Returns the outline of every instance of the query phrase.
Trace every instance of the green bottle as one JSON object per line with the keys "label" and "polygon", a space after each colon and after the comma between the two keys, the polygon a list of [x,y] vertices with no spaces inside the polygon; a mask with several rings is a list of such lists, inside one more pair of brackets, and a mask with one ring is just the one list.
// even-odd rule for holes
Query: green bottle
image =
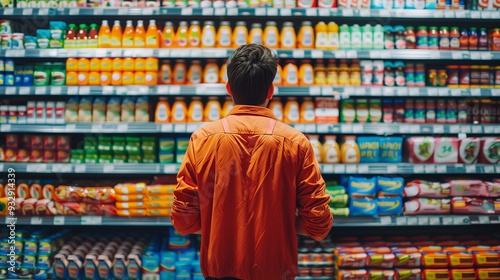
{"label": "green bottle", "polygon": [[354,24],[351,28],[351,49],[361,49],[362,47],[362,35],[360,26],[358,24]]}
{"label": "green bottle", "polygon": [[380,25],[376,25],[373,30],[374,30],[373,35],[373,49],[384,49],[384,31],[382,26]]}
{"label": "green bottle", "polygon": [[373,49],[373,29],[371,25],[367,24],[368,25],[363,26],[362,35],[362,49]]}
{"label": "green bottle", "polygon": [[351,49],[351,34],[349,26],[346,24],[342,24],[344,25],[340,26],[340,49]]}

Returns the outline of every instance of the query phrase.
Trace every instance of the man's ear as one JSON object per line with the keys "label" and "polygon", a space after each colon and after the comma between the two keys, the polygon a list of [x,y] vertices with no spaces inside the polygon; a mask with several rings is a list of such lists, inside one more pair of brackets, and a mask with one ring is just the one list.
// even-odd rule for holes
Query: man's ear
{"label": "man's ear", "polygon": [[232,93],[230,89],[229,83],[227,81],[226,83],[226,89],[228,94],[232,97]]}
{"label": "man's ear", "polygon": [[271,86],[270,86],[267,98],[269,100],[271,100],[273,96],[274,92],[274,86],[272,83]]}

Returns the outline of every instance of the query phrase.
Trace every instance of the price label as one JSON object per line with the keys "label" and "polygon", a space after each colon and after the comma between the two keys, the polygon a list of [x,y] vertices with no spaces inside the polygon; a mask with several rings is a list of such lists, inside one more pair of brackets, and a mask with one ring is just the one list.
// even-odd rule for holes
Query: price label
{"label": "price label", "polygon": [[471,15],[470,13],[471,18],[476,19],[481,18],[481,12],[477,11],[471,11]]}
{"label": "price label", "polygon": [[166,58],[170,57],[170,50],[166,49],[160,49],[158,54],[160,58]]}
{"label": "price label", "polygon": [[291,9],[289,8],[282,8],[280,11],[280,15],[283,16],[291,16],[292,12],[291,14]]}
{"label": "price label", "polygon": [[86,165],[84,164],[75,164],[74,167],[74,172],[77,173],[85,173],[86,171]]}
{"label": "price label", "polygon": [[277,16],[278,14],[278,9],[276,8],[268,8],[267,11],[267,16]]}
{"label": "price label", "polygon": [[424,166],[422,165],[415,165],[413,168],[414,175],[415,174],[423,174],[424,172]]}
{"label": "price label", "polygon": [[65,217],[63,216],[54,216],[53,223],[55,225],[64,225],[65,223]]}
{"label": "price label", "polygon": [[476,173],[476,166],[474,165],[466,165],[465,167],[466,173]]}
{"label": "price label", "polygon": [[71,133],[75,132],[76,128],[76,124],[67,124],[65,128],[66,132],[71,132]]}
{"label": "price label", "polygon": [[385,217],[380,217],[380,223],[383,225],[388,225],[392,224],[392,218],[388,216],[383,216]]}
{"label": "price label", "polygon": [[303,132],[305,132],[305,125],[303,124],[298,124],[292,125],[294,124],[290,125],[295,128],[297,130]]}
{"label": "price label", "polygon": [[411,125],[410,128],[410,132],[416,134],[420,133],[420,126],[418,125]]}
{"label": "price label", "polygon": [[359,11],[360,17],[371,17],[371,13],[370,9],[360,9]]}
{"label": "price label", "polygon": [[446,174],[447,172],[447,166],[445,165],[437,165],[436,169],[438,174]]}
{"label": "price label", "polygon": [[161,132],[172,132],[173,130],[173,125],[171,124],[162,124],[161,127]]}
{"label": "price label", "polygon": [[68,164],[53,164],[52,167],[52,172],[55,173],[71,173],[72,169],[72,166]]}
{"label": "price label", "polygon": [[310,133],[315,133],[316,131],[316,125],[314,124],[306,124],[305,127],[305,132]]}
{"label": "price label", "polygon": [[399,126],[399,129],[400,133],[405,134],[410,132],[410,126],[406,125],[401,125],[403,126]]}
{"label": "price label", "polygon": [[391,53],[388,51],[380,51],[380,58],[386,59],[390,59],[391,57]]}
{"label": "price label", "polygon": [[191,123],[187,125],[187,130],[185,131],[190,133],[194,132],[197,128],[198,130],[198,126],[197,124],[193,124]]}
{"label": "price label", "polygon": [[491,174],[491,173],[495,173],[495,169],[494,166],[493,166],[488,165],[484,166],[484,173]]}
{"label": "price label", "polygon": [[2,124],[4,125],[0,125],[0,131],[3,132],[10,132],[11,130],[11,125],[9,124]]}
{"label": "price label", "polygon": [[[494,133],[494,127],[489,125],[485,125],[484,128],[484,132],[485,134],[489,134]],[[474,129],[473,130],[474,132]]]}
{"label": "price label", "polygon": [[345,165],[343,164],[338,164],[334,166],[334,173],[339,174],[345,174]]}
{"label": "price label", "polygon": [[452,59],[461,59],[459,60],[463,59],[463,53],[458,51],[453,51],[452,54]]}
{"label": "price label", "polygon": [[2,14],[7,15],[13,15],[14,13],[14,9],[12,8],[5,8],[4,11],[4,13]]}
{"label": "price label", "polygon": [[346,165],[346,174],[356,174],[357,172],[357,165],[352,165],[348,164],[350,165]]}
{"label": "price label", "polygon": [[45,95],[46,93],[46,87],[36,87],[35,90],[35,94],[38,95]]}
{"label": "price label", "polygon": [[30,222],[30,224],[35,225],[41,225],[42,223],[42,217],[34,216],[36,217],[31,217]]}
{"label": "price label", "polygon": [[352,127],[352,132],[357,133],[362,133],[364,129],[363,126],[364,125],[358,124],[353,124]]}
{"label": "price label", "polygon": [[481,54],[479,52],[475,51],[471,51],[470,54],[470,58],[473,60],[480,60],[481,58]]}
{"label": "price label", "polygon": [[318,96],[316,95],[321,95],[321,88],[319,87],[309,87],[309,95]]}
{"label": "price label", "polygon": [[388,165],[387,168],[387,173],[390,174],[394,174],[398,172],[398,168],[397,165]]}
{"label": "price label", "polygon": [[410,88],[409,91],[409,95],[412,96],[418,96],[419,94],[419,89],[417,88]]}
{"label": "price label", "polygon": [[490,218],[488,216],[482,215],[480,216],[479,217],[479,223],[482,224],[490,224]]}
{"label": "price label", "polygon": [[494,19],[499,19],[500,17],[500,12],[497,11],[495,12],[492,11],[491,14],[491,18]]}
{"label": "price label", "polygon": [[481,59],[484,60],[491,60],[492,58],[492,53],[490,52],[481,52]]}
{"label": "price label", "polygon": [[186,132],[186,125],[184,124],[175,124],[174,128],[174,132],[178,133],[182,133]]}
{"label": "price label", "polygon": [[446,10],[448,11],[444,11],[444,17],[447,18],[454,18],[455,16],[455,12],[453,11]]}
{"label": "price label", "polygon": [[482,130],[482,126],[477,125],[473,125],[472,128],[472,133],[478,134],[482,133],[483,129]]}
{"label": "price label", "polygon": [[314,17],[318,15],[317,10],[318,9],[312,8],[308,8],[310,9],[306,9],[306,16],[312,16]]}
{"label": "price label", "polygon": [[429,217],[429,224],[432,225],[441,225],[441,218],[439,217]]}
{"label": "price label", "polygon": [[456,225],[466,225],[470,224],[470,220],[468,216],[455,216],[457,217],[453,217],[453,224]]}
{"label": "price label", "polygon": [[227,15],[230,16],[234,16],[238,15],[238,9],[236,8],[231,8],[227,9]]}
{"label": "price label", "polygon": [[182,8],[181,13],[181,15],[186,16],[191,16],[193,13],[193,9],[191,8]]}
{"label": "price label", "polygon": [[293,53],[293,57],[296,58],[304,58],[305,54],[304,50],[294,50]]}
{"label": "price label", "polygon": [[346,52],[343,50],[338,50],[334,52],[335,57],[338,58],[346,58]]}
{"label": "price label", "polygon": [[495,134],[496,133],[500,133],[500,126],[495,126],[494,129]]}
{"label": "price label", "polygon": [[33,13],[33,9],[29,8],[24,8],[22,12],[23,15],[32,15]]}
{"label": "price label", "polygon": [[326,174],[333,174],[334,172],[334,166],[331,164],[323,164],[322,167],[322,172]]}
{"label": "price label", "polygon": [[408,92],[406,88],[397,88],[397,95],[400,96],[404,96],[408,95]]}
{"label": "price label", "polygon": [[436,134],[440,134],[444,133],[444,129],[443,125],[434,125],[433,130],[434,133]]}
{"label": "price label", "polygon": [[203,8],[202,11],[202,15],[205,16],[212,16],[214,13],[214,9],[212,8]]}
{"label": "price label", "polygon": [[22,95],[26,95],[30,94],[30,88],[28,87],[19,87],[19,94]]}
{"label": "price label", "polygon": [[113,172],[114,170],[114,165],[110,164],[105,164],[103,167],[103,172],[106,173]]}
{"label": "price label", "polygon": [[491,95],[494,96],[500,96],[500,89],[491,89]]}
{"label": "price label", "polygon": [[92,223],[92,216],[82,216],[81,219],[81,225],[91,225]]}
{"label": "price label", "polygon": [[464,18],[469,17],[467,12],[465,11],[455,11],[457,19],[458,18]]}
{"label": "price label", "polygon": [[327,124],[318,124],[317,127],[317,132],[320,133],[327,133],[329,130],[329,125]]}
{"label": "price label", "polygon": [[429,96],[437,96],[438,92],[437,88],[429,88],[428,91],[427,90]]}
{"label": "price label", "polygon": [[418,225],[418,218],[416,217],[407,217],[407,225],[410,226],[414,226]]}
{"label": "price label", "polygon": [[311,57],[314,58],[319,59],[323,58],[323,51],[319,50],[312,50],[311,53]]}
{"label": "price label", "polygon": [[90,87],[86,86],[81,86],[79,90],[79,94],[82,95],[89,95],[90,93]]}
{"label": "price label", "polygon": [[486,19],[490,19],[491,17],[491,12],[487,11],[483,11],[481,15],[481,18]]}
{"label": "price label", "polygon": [[424,168],[425,173],[428,174],[432,174],[436,172],[436,170],[435,165],[425,165]]}
{"label": "price label", "polygon": [[102,216],[92,216],[91,220],[91,224],[96,225],[101,225],[102,223]]}
{"label": "price label", "polygon": [[216,8],[214,14],[217,16],[224,16],[226,12],[226,9],[224,8]]}
{"label": "price label", "polygon": [[78,87],[74,86],[71,86],[67,87],[67,94],[70,95],[77,95],[78,93]]}
{"label": "price label", "polygon": [[384,88],[383,91],[383,95],[386,96],[393,96],[393,89],[391,88]]}
{"label": "price label", "polygon": [[164,166],[164,173],[167,174],[175,174],[177,171],[176,165],[172,164],[168,164]]}
{"label": "price label", "polygon": [[328,9],[319,9],[319,16],[324,17],[329,17],[330,15],[330,10]]}
{"label": "price label", "polygon": [[460,89],[451,89],[451,95],[454,96],[462,96],[462,93]]}
{"label": "price label", "polygon": [[180,94],[180,90],[181,90],[180,86],[170,86],[170,94],[172,95],[176,95]]}
{"label": "price label", "polygon": [[453,223],[453,217],[443,216],[442,219],[442,224],[445,225],[452,225]]}
{"label": "price label", "polygon": [[380,56],[380,55],[379,51],[370,51],[369,53],[369,57],[373,59],[381,57]]}
{"label": "price label", "polygon": [[444,88],[440,88],[438,91],[438,95],[441,96],[448,96],[449,94],[449,93],[448,89]]}
{"label": "price label", "polygon": [[12,95],[16,94],[16,89],[18,88],[14,87],[6,87],[5,92],[6,95]]}
{"label": "price label", "polygon": [[358,168],[358,173],[361,174],[367,174],[369,170],[369,169],[368,165],[366,165],[362,164],[364,165],[359,165]]}
{"label": "price label", "polygon": [[396,224],[400,226],[407,225],[407,217],[396,217]]}
{"label": "price label", "polygon": [[60,95],[61,93],[61,87],[54,86],[50,88],[50,94],[53,95]]}
{"label": "price label", "polygon": [[352,131],[352,125],[350,124],[341,124],[341,132],[344,133],[351,133]]}
{"label": "price label", "polygon": [[347,58],[354,59],[358,57],[357,51],[355,50],[348,50],[346,53]]}
{"label": "price label", "polygon": [[347,17],[351,17],[355,14],[354,13],[353,9],[342,9],[342,16]]}
{"label": "price label", "polygon": [[427,217],[418,217],[418,225],[429,225],[429,218]]}
{"label": "price label", "polygon": [[450,133],[456,134],[454,133],[459,133],[461,129],[460,126],[456,125],[452,125],[448,128],[450,129]]}

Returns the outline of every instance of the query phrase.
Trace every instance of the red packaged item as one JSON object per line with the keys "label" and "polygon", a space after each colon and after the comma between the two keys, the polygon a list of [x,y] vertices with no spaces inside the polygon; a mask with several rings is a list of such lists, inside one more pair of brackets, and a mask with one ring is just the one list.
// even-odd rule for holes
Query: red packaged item
{"label": "red packaged item", "polygon": [[55,162],[56,156],[56,154],[54,150],[44,150],[43,153],[43,157],[42,161],[45,163],[51,163]]}
{"label": "red packaged item", "polygon": [[488,197],[488,190],[486,185],[483,181],[479,180],[451,180],[447,182],[450,186],[450,192],[451,196],[483,196]]}
{"label": "red packaged item", "polygon": [[396,272],[396,276],[395,280],[422,280],[422,273],[421,269],[417,268],[410,269],[408,268],[398,268],[394,271]]}
{"label": "red packaged item", "polygon": [[55,207],[55,202],[51,200],[47,199],[37,200],[35,207],[35,214],[38,216],[48,216],[57,215],[57,211]]}
{"label": "red packaged item", "polygon": [[32,135],[30,139],[30,145],[31,149],[43,149],[43,136],[37,135]]}
{"label": "red packaged item", "polygon": [[56,149],[56,143],[55,136],[49,135],[43,137],[43,148],[46,150],[52,150]]}
{"label": "red packaged item", "polygon": [[421,253],[425,253],[442,252],[443,250],[444,249],[440,246],[435,245],[431,245],[429,246],[423,246],[419,248],[419,250]]}
{"label": "red packaged item", "polygon": [[35,204],[37,203],[37,199],[31,198],[29,199],[25,199],[22,204],[21,208],[21,212],[23,216],[31,216],[35,215]]}
{"label": "red packaged item", "polygon": [[335,279],[338,280],[371,280],[367,271],[363,269],[355,270],[348,270],[340,269],[336,271]]}
{"label": "red packaged item", "polygon": [[488,197],[500,197],[500,183],[498,182],[485,182],[488,194]]}
{"label": "red packaged item", "polygon": [[432,163],[433,159],[435,142],[433,137],[412,137],[407,139],[406,140],[406,154],[408,157],[410,163]]}
{"label": "red packaged item", "polygon": [[433,214],[450,214],[451,212],[450,199],[435,199],[419,198],[415,198],[408,201],[404,203],[404,213],[408,215]]}
{"label": "red packaged item", "polygon": [[498,164],[500,161],[500,138],[488,137],[484,137],[486,138],[481,138],[480,159],[480,163],[493,164]]}
{"label": "red packaged item", "polygon": [[476,163],[478,160],[480,149],[480,139],[476,137],[472,138],[467,138],[459,139],[458,158],[459,163],[463,163],[470,164]]}
{"label": "red packaged item", "polygon": [[60,203],[67,202],[80,202],[84,200],[86,196],[86,190],[83,188],[72,186],[68,186],[60,185],[62,186],[58,186],[55,190],[55,201]]}
{"label": "red packaged item", "polygon": [[416,247],[408,247],[406,248],[401,248],[393,249],[393,252],[395,256],[395,266],[398,267],[420,267],[421,265],[421,254]]}
{"label": "red packaged item", "polygon": [[482,268],[476,269],[476,275],[478,280],[500,280],[500,267],[496,267],[498,268]]}
{"label": "red packaged item", "polygon": [[30,162],[42,162],[43,160],[43,155],[42,150],[36,149],[32,149],[30,153]]}
{"label": "red packaged item", "polygon": [[103,187],[99,188],[85,188],[86,194],[87,195],[83,198],[83,202],[91,204],[98,204],[115,203],[116,199],[115,191],[113,188],[109,187]]}
{"label": "red packaged item", "polygon": [[395,256],[390,249],[391,248],[385,247],[380,247],[378,248],[366,248],[366,252],[368,256],[367,265],[368,267],[383,268],[393,268],[395,263]]}
{"label": "red packaged item", "polygon": [[19,147],[18,142],[19,140],[18,135],[14,134],[7,134],[6,137],[6,146],[7,148],[16,149]]}
{"label": "red packaged item", "polygon": [[351,248],[343,248],[335,250],[336,260],[336,267],[346,267],[361,268],[367,266],[368,256],[365,252],[364,248],[360,247],[355,247]]}
{"label": "red packaged item", "polygon": [[449,246],[443,249],[443,253],[455,253],[466,252],[467,250],[468,249],[464,246],[459,246],[459,241],[452,241],[453,245],[444,245],[448,242],[439,242],[438,245],[443,246]]}
{"label": "red packaged item", "polygon": [[476,278],[476,274],[474,269],[472,268],[468,269],[452,269],[450,270],[451,278],[453,280],[475,280]]}
{"label": "red packaged item", "polygon": [[394,280],[396,275],[396,272],[393,270],[374,270],[370,269],[368,272],[369,274],[370,280]]}
{"label": "red packaged item", "polygon": [[84,203],[72,202],[68,202],[62,203],[56,202],[55,205],[56,210],[58,215],[66,215],[70,216],[86,214],[86,209],[87,205]]}
{"label": "red packaged item", "polygon": [[452,213],[461,214],[495,214],[495,205],[494,201],[476,198],[464,197],[455,197],[451,199]]}
{"label": "red packaged item", "polygon": [[56,155],[56,162],[63,163],[68,163],[70,160],[71,154],[69,150],[57,150]]}
{"label": "red packaged item", "polygon": [[448,253],[448,258],[449,264],[451,268],[473,268],[474,264],[473,257],[471,253],[468,253],[464,251],[462,252],[458,252]]}
{"label": "red packaged item", "polygon": [[11,149],[9,148],[5,150],[5,161],[10,162],[14,162],[18,161],[17,154],[18,156],[18,151],[15,149]]}
{"label": "red packaged item", "polygon": [[496,267],[500,266],[500,252],[496,251],[473,251],[472,254],[474,262],[475,267]]}
{"label": "red packaged item", "polygon": [[434,280],[438,279],[443,280],[450,280],[450,273],[448,269],[424,269],[423,272],[423,280]]}
{"label": "red packaged item", "polygon": [[57,150],[69,150],[70,148],[70,137],[68,136],[57,136],[56,139],[56,144]]}

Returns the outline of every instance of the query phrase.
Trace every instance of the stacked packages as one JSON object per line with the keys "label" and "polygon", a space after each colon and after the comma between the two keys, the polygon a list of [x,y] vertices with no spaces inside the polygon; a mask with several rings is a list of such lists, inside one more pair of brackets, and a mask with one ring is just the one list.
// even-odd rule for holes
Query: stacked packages
{"label": "stacked packages", "polygon": [[171,208],[173,203],[173,192],[176,186],[174,185],[147,185],[141,182],[142,183],[129,183],[119,184],[114,187],[117,194],[116,200],[117,214],[120,216],[169,216],[171,212]]}
{"label": "stacked packages", "polygon": [[69,136],[37,135],[21,134],[23,135],[11,134],[6,134],[6,146],[4,158],[0,157],[0,161],[4,160],[12,162],[42,162],[46,163],[61,162],[69,162],[70,156],[70,140]]}
{"label": "stacked packages", "polygon": [[160,138],[159,141],[160,152],[159,153],[159,163],[182,163],[189,144],[189,138]]}

